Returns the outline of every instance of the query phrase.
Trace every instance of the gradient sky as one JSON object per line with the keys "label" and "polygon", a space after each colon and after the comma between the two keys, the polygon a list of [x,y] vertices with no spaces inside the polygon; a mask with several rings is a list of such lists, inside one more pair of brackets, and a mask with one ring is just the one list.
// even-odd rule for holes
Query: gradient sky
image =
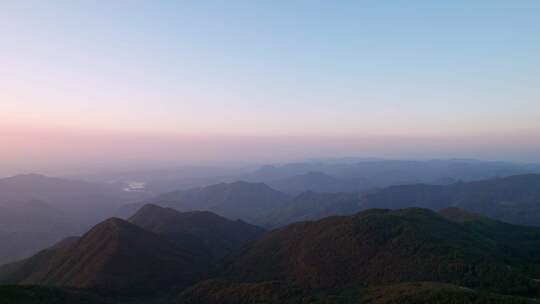
{"label": "gradient sky", "polygon": [[[159,138],[165,156],[173,143],[215,139],[224,145],[235,143],[240,150],[270,137],[280,149],[297,151],[279,154],[284,157],[319,156],[326,153],[403,155],[408,156],[444,156],[435,147],[452,147],[456,155],[539,161],[535,155],[540,149],[540,1],[147,1],[23,1],[0,2],[0,127],[4,136],[0,161],[11,164],[24,162],[30,157],[29,150],[41,147],[43,163],[70,154],[69,138],[83,137],[93,146],[100,146],[102,154],[92,157],[93,162],[116,159],[121,155],[111,144],[110,137],[132,142],[140,138]],[[216,157],[207,146],[184,144],[179,149],[194,148],[191,158],[178,154],[177,159],[196,160],[201,150],[208,160]],[[291,147],[290,137],[320,143],[305,150]],[[363,145],[354,148],[326,147],[339,141],[347,143],[362,141]],[[414,140],[436,144],[421,152]],[[233,150],[222,159],[242,158]],[[408,149],[398,143],[411,139]],[[365,143],[379,141],[379,149]],[[259,151],[247,158],[254,159],[263,154]],[[143,159],[142,155],[132,154],[134,160]]]}

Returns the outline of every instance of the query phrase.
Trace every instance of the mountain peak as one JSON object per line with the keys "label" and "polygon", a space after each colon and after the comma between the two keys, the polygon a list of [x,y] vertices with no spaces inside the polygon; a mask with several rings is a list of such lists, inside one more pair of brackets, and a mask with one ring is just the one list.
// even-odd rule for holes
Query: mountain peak
{"label": "mountain peak", "polygon": [[[161,289],[177,286],[183,286],[191,282],[195,275],[205,269],[207,265],[203,260],[185,251],[181,250],[171,243],[154,234],[126,221],[116,218],[110,218],[98,224],[76,241],[70,241],[68,245],[50,249],[46,261],[39,263],[38,267],[19,279],[19,283],[81,288],[94,288],[109,292],[122,293],[122,292],[151,293]],[[30,258],[28,263],[33,263],[34,259]],[[28,267],[23,263],[22,268]]]}
{"label": "mountain peak", "polygon": [[133,216],[129,219],[130,222],[155,233],[175,243],[179,247],[185,250],[201,256],[206,256],[212,259],[219,258],[239,248],[246,243],[256,238],[263,233],[264,229],[242,222],[229,220],[209,211],[196,211],[180,212],[170,208],[166,208],[150,204],[144,206]]}

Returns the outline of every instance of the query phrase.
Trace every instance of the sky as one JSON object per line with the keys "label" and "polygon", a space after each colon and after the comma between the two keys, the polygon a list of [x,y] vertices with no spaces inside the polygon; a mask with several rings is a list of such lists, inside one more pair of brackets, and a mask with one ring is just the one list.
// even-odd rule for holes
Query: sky
{"label": "sky", "polygon": [[499,1],[114,1],[0,1],[0,171],[46,170],[63,166],[71,168],[79,165],[153,162],[270,161],[316,157],[347,156],[379,156],[395,158],[465,157],[540,162],[540,1]]}

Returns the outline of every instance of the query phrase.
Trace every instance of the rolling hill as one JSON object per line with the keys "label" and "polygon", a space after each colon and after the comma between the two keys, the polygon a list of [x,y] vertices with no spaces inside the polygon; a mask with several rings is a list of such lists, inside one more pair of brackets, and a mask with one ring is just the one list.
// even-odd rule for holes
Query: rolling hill
{"label": "rolling hill", "polygon": [[433,211],[412,208],[394,211],[378,209],[367,210],[349,217],[330,217],[318,221],[293,224],[266,234],[223,268],[223,277],[247,282],[285,281],[304,289],[321,289],[344,288],[351,285],[377,285],[416,281],[433,281],[506,293],[531,293],[538,285],[524,273],[507,265],[505,255],[499,252],[496,242],[486,236],[470,231],[461,224],[447,219]]}
{"label": "rolling hill", "polygon": [[201,271],[208,265],[201,258],[180,249],[173,244],[161,238],[155,234],[123,220],[115,218],[111,218],[97,225],[76,241],[43,251],[36,256],[20,262],[3,267],[0,276],[5,283],[28,285],[38,285],[92,289],[115,294],[143,294],[152,293],[178,286],[186,286],[199,276]]}
{"label": "rolling hill", "polygon": [[257,238],[264,233],[264,229],[245,223],[240,220],[234,221],[226,219],[208,211],[179,212],[173,209],[160,207],[156,205],[148,204],[143,207],[134,215],[129,220],[130,222],[176,243],[178,247],[191,252],[200,256],[207,256],[211,259],[218,259],[237,250],[249,242]]}

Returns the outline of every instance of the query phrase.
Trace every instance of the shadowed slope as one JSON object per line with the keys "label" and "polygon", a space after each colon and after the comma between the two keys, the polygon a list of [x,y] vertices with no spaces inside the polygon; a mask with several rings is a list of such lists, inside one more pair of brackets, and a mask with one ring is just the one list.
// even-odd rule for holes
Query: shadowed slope
{"label": "shadowed slope", "polygon": [[461,225],[447,220],[441,216],[429,210],[413,208],[393,211],[372,209],[347,217],[330,217],[319,221],[294,224],[266,234],[227,266],[224,271],[224,276],[252,282],[283,280],[308,289],[345,287],[351,284],[373,285],[412,281],[432,281],[453,283],[464,286],[483,288],[512,293],[530,292],[536,286],[535,282],[504,264],[504,256],[497,255],[497,248],[491,240],[470,231]]}
{"label": "shadowed slope", "polygon": [[273,227],[278,227],[300,221],[311,220],[317,220],[332,215],[350,215],[358,212],[361,208],[358,193],[319,193],[307,191],[295,197],[284,206],[275,210],[268,215],[266,226]]}
{"label": "shadowed slope", "polygon": [[220,258],[238,249],[246,243],[255,239],[261,235],[264,231],[263,229],[253,225],[248,224],[239,220],[235,221],[226,219],[208,211],[179,212],[173,209],[160,207],[152,204],[148,204],[143,207],[134,215],[128,221],[176,243],[180,248],[197,254],[201,256],[207,256],[214,259]]}
{"label": "shadowed slope", "polygon": [[115,218],[111,218],[95,226],[75,243],[61,250],[57,250],[50,256],[46,258],[47,263],[38,263],[26,277],[17,279],[19,284],[31,284],[83,288],[89,288],[118,293],[128,292],[141,293],[154,292],[175,286],[184,286],[193,281],[205,266],[198,258],[186,252],[180,250],[174,245],[162,239],[156,235],[128,222]]}

